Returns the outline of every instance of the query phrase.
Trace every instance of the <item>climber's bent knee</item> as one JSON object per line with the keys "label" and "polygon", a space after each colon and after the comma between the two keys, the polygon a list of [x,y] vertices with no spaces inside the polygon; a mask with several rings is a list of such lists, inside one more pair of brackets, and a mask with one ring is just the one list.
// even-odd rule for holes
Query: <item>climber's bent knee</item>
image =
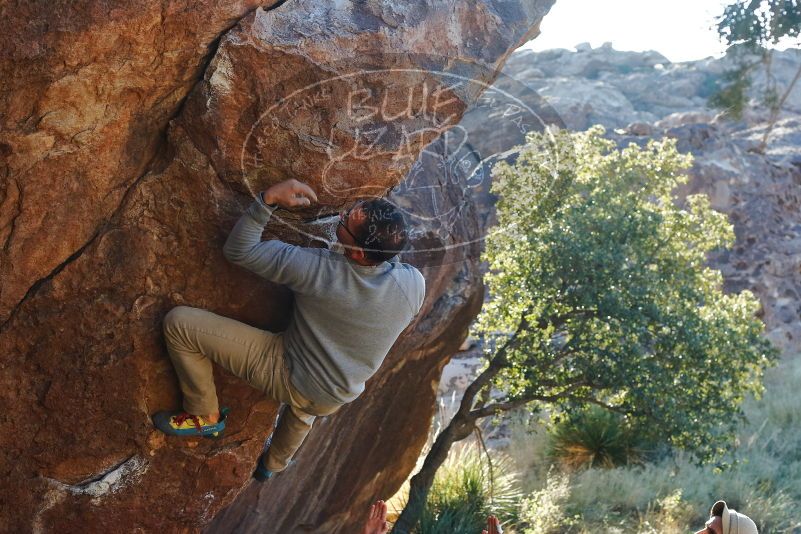
{"label": "climber's bent knee", "polygon": [[183,319],[185,312],[185,306],[176,306],[171,309],[164,317],[163,322],[163,328],[165,331],[170,330],[176,327]]}
{"label": "climber's bent knee", "polygon": [[165,316],[163,322],[163,329],[165,333],[177,330],[180,326],[192,321],[192,318],[197,316],[197,312],[202,311],[196,308],[181,305],[172,308]]}

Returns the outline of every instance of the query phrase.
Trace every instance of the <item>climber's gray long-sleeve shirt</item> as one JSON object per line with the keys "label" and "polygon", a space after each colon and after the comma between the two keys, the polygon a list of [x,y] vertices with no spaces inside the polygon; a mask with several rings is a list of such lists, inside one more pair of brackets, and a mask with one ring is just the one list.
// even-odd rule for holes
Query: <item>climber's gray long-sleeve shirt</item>
{"label": "climber's gray long-sleeve shirt", "polygon": [[233,228],[223,248],[225,258],[271,281],[288,286],[295,293],[295,304],[290,324],[284,335],[285,353],[290,360],[292,384],[309,400],[327,405],[351,402],[362,393],[366,380],[375,373],[399,335],[421,308],[425,293],[425,282],[421,273],[413,266],[397,261],[397,257],[376,266],[361,266],[347,259],[341,252],[325,249],[294,246],[278,240],[261,241],[262,232],[274,209],[256,198]]}

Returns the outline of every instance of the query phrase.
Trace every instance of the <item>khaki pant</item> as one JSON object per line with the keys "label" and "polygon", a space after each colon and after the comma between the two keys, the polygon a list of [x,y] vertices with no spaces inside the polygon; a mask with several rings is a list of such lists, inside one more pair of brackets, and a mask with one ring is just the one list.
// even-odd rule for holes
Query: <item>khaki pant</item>
{"label": "khaki pant", "polygon": [[296,390],[290,380],[290,370],[284,354],[283,335],[271,333],[202,309],[178,305],[165,316],[163,327],[168,351],[176,370],[183,395],[183,409],[193,415],[206,415],[218,412],[219,406],[213,379],[212,361],[244,380],[270,397],[287,405],[272,436],[266,466],[275,473],[284,469],[311,429],[315,416],[327,415],[336,411],[342,405],[322,406],[312,403]]}

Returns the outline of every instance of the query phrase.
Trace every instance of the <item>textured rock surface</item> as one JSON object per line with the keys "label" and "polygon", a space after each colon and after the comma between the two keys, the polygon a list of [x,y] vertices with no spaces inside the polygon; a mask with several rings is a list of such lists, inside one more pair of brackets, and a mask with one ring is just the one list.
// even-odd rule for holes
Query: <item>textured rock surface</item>
{"label": "textured rock surface", "polygon": [[[480,84],[449,84],[428,72],[439,69],[490,83],[512,49],[534,36],[552,0],[456,2],[288,2],[271,11],[248,4],[69,4],[4,11],[4,76],[0,180],[1,287],[2,421],[11,430],[0,437],[0,470],[2,474],[0,531],[194,531],[204,526],[248,484],[252,467],[278,407],[225,371],[216,373],[219,396],[234,411],[224,440],[170,440],[152,430],[148,416],[158,409],[178,405],[177,387],[159,329],[165,312],[178,303],[199,306],[273,331],[285,328],[292,299],[287,292],[226,263],[220,252],[224,238],[255,192],[289,176],[307,179],[320,193],[323,209],[287,215],[269,226],[266,233],[303,244],[331,228],[300,221],[347,205],[360,195],[385,192],[405,177],[424,145],[453,124],[483,88]],[[457,348],[481,300],[471,236],[477,232],[465,189],[430,172],[426,177],[440,193],[432,218],[416,221],[415,249],[407,259],[424,267],[428,283],[427,301],[361,399],[318,425],[301,451],[301,466],[261,492],[249,489],[243,506],[259,500],[260,519],[286,531],[348,532],[372,498],[391,495],[413,466],[428,429],[439,372],[446,357]],[[410,190],[396,192],[397,202],[423,213],[434,197]],[[440,88],[417,98],[427,111],[406,110],[410,88]],[[442,231],[443,206],[464,209]],[[353,71],[391,69],[395,71],[350,78]],[[246,517],[239,528],[257,529],[257,519]],[[432,49],[450,58],[425,57]]]}
{"label": "textured rock surface", "polygon": [[[707,100],[725,71],[733,66],[730,58],[710,58],[673,64],[658,52],[628,52],[614,50],[609,43],[593,49],[587,44],[577,46],[576,53],[562,48],[542,51],[521,50],[511,55],[494,87],[510,90],[525,102],[545,102],[558,113],[562,122],[570,129],[583,130],[594,124],[602,124],[610,128],[622,128],[632,123],[651,123],[668,118],[671,114],[683,114],[685,122],[689,119],[688,112],[701,113],[707,117],[697,117],[697,122],[709,122],[718,111],[707,109]],[[498,152],[509,146],[510,139],[508,132],[498,130],[494,124],[484,126],[478,121],[469,121],[464,125],[473,132],[477,150],[487,154]],[[801,48],[775,52],[771,70],[780,88],[787,86],[801,64]],[[755,126],[766,119],[767,112],[757,106],[745,113],[743,126]],[[789,112],[801,113],[801,90],[797,86],[787,99],[785,107]],[[750,95],[755,100],[766,83],[764,69],[756,69]],[[524,94],[514,87],[520,83],[532,90]],[[521,134],[516,144],[524,142]]]}
{"label": "textured rock surface", "polygon": [[[707,101],[724,71],[734,64],[729,57],[673,63],[657,52],[633,52],[617,51],[607,44],[597,48],[589,48],[576,52],[560,49],[539,52],[521,51],[513,55],[504,67],[504,73],[530,85],[543,97],[556,99],[552,104],[571,128],[584,129],[595,123],[602,123],[612,127],[622,127],[634,121],[656,121],[672,113],[705,110]],[[786,87],[795,74],[801,62],[801,50],[789,49],[775,52],[771,71],[780,87]],[[756,69],[750,96],[756,99],[765,82],[765,69]],[[801,94],[797,91],[789,96],[786,108],[801,113]],[[536,76],[529,75],[532,68],[537,69]]]}
{"label": "textured rock surface", "polygon": [[202,73],[221,33],[258,4],[268,6],[275,2],[237,1],[221,4],[209,1],[189,2],[122,1],[102,2],[69,2],[5,4],[0,8],[1,43],[0,72],[3,82],[0,92],[0,257],[0,325],[4,322],[33,285],[58,272],[74,253],[97,238],[104,224],[118,213],[126,193],[146,171],[161,144],[168,120],[176,114],[182,101]]}

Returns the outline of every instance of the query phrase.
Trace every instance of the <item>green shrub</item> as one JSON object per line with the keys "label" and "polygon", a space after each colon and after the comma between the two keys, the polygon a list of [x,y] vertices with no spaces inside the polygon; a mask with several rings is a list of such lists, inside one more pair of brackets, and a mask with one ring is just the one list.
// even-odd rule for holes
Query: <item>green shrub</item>
{"label": "green shrub", "polygon": [[567,504],[570,493],[569,475],[551,469],[548,474],[545,487],[541,490],[535,492],[521,502],[521,509],[520,520],[526,526],[523,530],[524,534],[548,534],[552,532],[564,532],[572,523],[566,515],[565,506]]}
{"label": "green shrub", "polygon": [[566,416],[551,428],[549,451],[550,456],[569,468],[595,467],[608,468],[639,462],[646,449],[645,440],[638,435],[636,431],[628,426],[621,415],[596,406],[591,406],[583,410]]}
{"label": "green shrub", "polygon": [[501,518],[505,527],[516,523],[519,509],[519,503],[522,496],[516,477],[512,473],[513,463],[509,458],[499,454],[493,454],[491,465],[487,459],[479,453],[477,446],[468,445],[454,448],[445,463],[438,471],[419,524],[415,532],[419,534],[475,534],[485,522],[488,515],[493,514]]}

